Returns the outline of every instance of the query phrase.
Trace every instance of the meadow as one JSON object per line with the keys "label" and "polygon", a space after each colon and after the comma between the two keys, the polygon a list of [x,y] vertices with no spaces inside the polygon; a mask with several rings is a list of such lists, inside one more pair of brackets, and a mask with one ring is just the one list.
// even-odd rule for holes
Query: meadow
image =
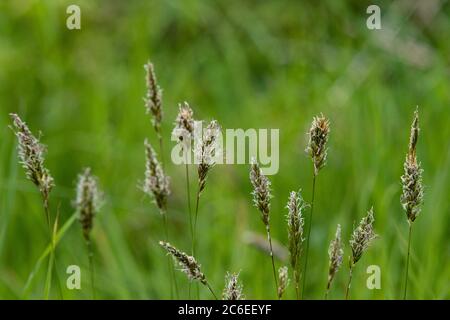
{"label": "meadow", "polygon": [[[17,158],[17,142],[9,113],[17,113],[48,148],[44,162],[56,182],[49,200],[53,216],[58,212],[63,234],[56,248],[57,268],[61,291],[54,276],[50,299],[91,299],[89,263],[80,223],[74,219],[77,177],[86,166],[97,176],[104,203],[95,218],[92,233],[97,299],[173,299],[166,253],[158,243],[165,238],[162,218],[152,199],[142,191],[145,168],[144,139],[148,139],[159,153],[158,140],[142,100],[146,93],[144,64],[152,60],[163,94],[162,137],[164,141],[165,172],[172,180],[166,215],[170,243],[189,254],[191,245],[186,198],[185,166],[170,163],[171,134],[181,101],[188,101],[196,119],[217,120],[223,128],[253,128],[280,129],[279,172],[269,177],[272,185],[270,221],[272,240],[286,247],[288,243],[286,216],[289,193],[301,189],[305,202],[311,202],[313,165],[306,151],[312,118],[323,113],[330,121],[327,162],[318,175],[315,193],[314,220],[310,238],[308,269],[304,299],[323,299],[328,275],[328,248],[337,224],[341,224],[345,259],[334,280],[328,299],[344,299],[348,276],[349,241],[353,229],[373,205],[375,232],[379,235],[354,268],[351,299],[402,299],[409,224],[401,204],[403,165],[408,148],[410,127],[417,106],[420,114],[420,135],[416,153],[423,169],[424,199],[421,212],[414,224],[408,286],[408,299],[450,299],[450,143],[450,7],[448,1],[380,1],[382,30],[368,30],[366,25],[368,1],[197,1],[76,1],[81,9],[81,30],[66,29],[66,9],[73,1],[8,0],[0,2],[0,256],[0,299],[40,299],[44,297],[48,257],[40,258],[50,243],[39,191],[27,178]],[[246,299],[276,299],[270,257],[249,242],[256,234],[267,239],[259,211],[253,205],[249,164],[219,164],[210,169],[199,206],[195,256],[215,293],[220,295],[225,285],[225,272],[238,272]],[[185,275],[175,271],[179,298],[197,298],[197,285],[190,285]],[[67,266],[78,265],[82,271],[81,291],[66,288]],[[381,289],[368,290],[366,269],[373,264],[381,268]],[[194,205],[198,171],[194,165],[190,166],[191,200]],[[292,278],[283,299],[296,299]],[[207,288],[200,287],[198,298],[213,299]],[[284,257],[274,260],[277,268],[290,262]]]}

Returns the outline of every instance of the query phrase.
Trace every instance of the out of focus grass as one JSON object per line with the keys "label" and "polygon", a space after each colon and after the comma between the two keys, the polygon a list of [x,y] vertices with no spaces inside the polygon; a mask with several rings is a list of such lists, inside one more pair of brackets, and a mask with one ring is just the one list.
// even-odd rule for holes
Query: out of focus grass
{"label": "out of focus grass", "polygon": [[[66,7],[74,1],[1,1],[0,6],[0,298],[23,298],[25,282],[46,245],[47,233],[39,196],[17,163],[13,133],[8,129],[8,112],[18,112],[35,132],[43,131],[42,141],[48,146],[47,164],[57,183],[51,198],[53,211],[59,207],[64,222],[73,214],[72,203],[76,174],[89,165],[100,180],[107,199],[100,215],[96,218],[94,231],[98,295],[102,298],[170,298],[165,255],[156,242],[163,237],[161,219],[153,204],[138,188],[144,172],[143,140],[146,136],[157,143],[142,101],[145,91],[143,64],[150,58],[154,63],[164,94],[166,160],[169,156],[169,135],[179,102],[189,100],[198,119],[218,119],[224,128],[280,128],[280,172],[272,178],[274,193],[271,222],[275,238],[286,244],[285,207],[289,191],[301,188],[306,199],[311,197],[311,161],[305,156],[306,131],[313,116],[322,112],[331,119],[332,129],[328,164],[318,179],[306,298],[323,298],[328,265],[327,248],[337,223],[341,223],[346,244],[353,226],[373,204],[379,238],[356,267],[352,289],[352,298],[392,299],[401,297],[407,233],[406,217],[399,204],[402,168],[413,110],[419,105],[422,128],[418,154],[424,168],[425,202],[422,213],[414,225],[409,298],[450,298],[449,234],[450,102],[450,16],[448,1],[377,1],[382,11],[382,30],[371,31],[366,28],[366,7],[373,2],[359,1],[86,1],[77,1],[82,11],[82,30],[70,31],[65,28]],[[242,242],[245,231],[264,232],[258,212],[252,207],[247,165],[217,165],[211,172],[201,202],[199,221],[199,247],[197,257],[216,292],[222,290],[226,270],[241,272],[246,298],[274,298],[270,259]],[[90,298],[86,251],[77,222],[69,230],[57,248],[58,273],[64,285],[67,265],[81,265],[83,273],[82,291],[64,289],[64,298]],[[171,242],[188,252],[190,247],[183,168],[167,164],[173,187],[169,210]],[[366,267],[375,264],[382,268],[382,289],[370,291],[366,287]],[[31,285],[28,298],[42,298],[45,270],[42,266]],[[348,272],[345,264],[334,283],[330,298],[342,298]],[[187,298],[187,281],[179,271],[177,277],[182,297]],[[288,298],[295,298],[293,286],[288,289]],[[211,298],[206,290],[200,290],[200,297]],[[59,298],[55,286],[52,297]]]}

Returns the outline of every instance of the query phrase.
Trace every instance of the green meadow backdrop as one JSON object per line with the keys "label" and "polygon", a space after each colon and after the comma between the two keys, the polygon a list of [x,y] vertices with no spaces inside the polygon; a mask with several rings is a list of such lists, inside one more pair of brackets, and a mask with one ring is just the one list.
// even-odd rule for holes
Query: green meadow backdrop
{"label": "green meadow backdrop", "polygon": [[[62,226],[74,213],[73,204],[77,174],[88,165],[98,177],[106,199],[93,227],[97,297],[108,299],[169,299],[171,294],[166,255],[157,242],[164,238],[161,218],[153,202],[138,188],[144,177],[144,139],[158,143],[142,100],[145,94],[144,65],[149,58],[154,64],[163,91],[165,159],[170,159],[170,135],[180,102],[187,100],[194,109],[196,119],[217,119],[224,128],[280,128],[280,171],[271,178],[273,189],[271,221],[273,237],[282,244],[287,244],[285,209],[289,191],[301,189],[307,202],[311,197],[312,164],[304,151],[312,116],[322,113],[332,121],[327,165],[318,176],[306,292],[306,298],[323,299],[328,273],[328,246],[337,224],[341,223],[346,257],[329,294],[332,299],[343,299],[348,273],[349,238],[353,227],[372,205],[375,213],[375,230],[380,236],[356,266],[351,292],[353,299],[401,299],[408,222],[399,202],[404,161],[413,111],[419,105],[421,133],[417,153],[424,170],[425,200],[422,213],[414,224],[408,298],[417,299],[450,299],[450,224],[449,220],[450,168],[450,7],[448,1],[375,1],[381,8],[382,30],[369,30],[366,25],[368,1],[193,1],[5,0],[0,6],[0,299],[43,298],[47,260],[37,263],[49,242],[40,196],[17,162],[16,145],[8,113],[17,112],[48,147],[46,163],[57,184],[51,195],[52,215],[59,209]],[[197,258],[216,293],[222,291],[226,271],[239,272],[247,299],[275,298],[270,258],[246,242],[249,232],[265,236],[259,212],[252,205],[248,165],[217,165],[211,171],[200,203]],[[87,252],[77,220],[65,232],[57,248],[57,270],[62,288],[62,298],[54,278],[51,298],[90,299]],[[189,253],[190,247],[184,168],[166,161],[166,169],[171,178],[172,193],[168,211],[170,242]],[[65,285],[68,265],[80,265],[82,272],[82,290],[68,290]],[[81,30],[66,29],[66,7],[72,3],[81,7]],[[368,290],[366,267],[377,264],[381,269],[381,290]],[[180,298],[188,298],[188,282],[182,272],[176,272]],[[191,166],[192,191],[196,190],[196,168]],[[206,289],[200,288],[200,298],[212,298]],[[296,297],[291,282],[286,298]],[[277,260],[277,268],[287,262]]]}

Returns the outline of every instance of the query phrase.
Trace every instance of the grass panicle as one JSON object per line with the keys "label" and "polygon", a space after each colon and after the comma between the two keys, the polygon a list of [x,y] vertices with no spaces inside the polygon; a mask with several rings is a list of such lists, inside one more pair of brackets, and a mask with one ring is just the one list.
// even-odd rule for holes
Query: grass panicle
{"label": "grass panicle", "polygon": [[305,201],[303,199],[300,191],[297,192],[293,191],[290,194],[287,206],[288,212],[287,216],[289,252],[291,269],[292,269],[297,299],[300,299],[299,292],[300,272],[299,268],[302,249],[302,245],[304,232],[304,224],[303,211],[306,207]]}
{"label": "grass panicle", "polygon": [[288,267],[286,266],[282,266],[284,267],[280,267],[278,271],[278,286],[277,290],[278,298],[279,299],[281,300],[283,295],[284,294],[289,283],[288,271]]}
{"label": "grass panicle", "polygon": [[[13,126],[11,126],[18,140],[18,153],[19,161],[25,170],[26,176],[30,180],[38,187],[43,199],[46,212],[48,209],[49,195],[54,185],[54,180],[49,171],[44,164],[45,159],[46,147],[40,143],[40,139],[34,136],[26,124],[17,114],[11,113],[10,115],[13,122]],[[51,223],[50,218],[47,214],[46,218],[50,231],[51,229]]]}
{"label": "grass panicle", "polygon": [[185,152],[189,151],[191,146],[192,141],[194,136],[194,124],[193,111],[187,102],[179,103],[179,111],[174,124],[175,126],[172,132],[172,137],[176,139],[178,143],[182,143]]}
{"label": "grass panicle", "polygon": [[413,223],[420,213],[423,200],[424,189],[422,183],[422,176],[423,170],[420,164],[417,160],[416,147],[419,135],[419,117],[418,110],[415,110],[414,118],[411,129],[409,148],[404,164],[404,173],[401,178],[402,186],[401,204],[406,213],[409,223]]}
{"label": "grass panicle", "polygon": [[309,139],[306,150],[305,150],[311,158],[314,166],[314,175],[318,175],[319,171],[326,165],[327,157],[327,144],[329,136],[330,130],[330,124],[329,120],[322,115],[313,118],[312,124],[308,133]]}
{"label": "grass panicle", "polygon": [[170,194],[170,190],[169,177],[164,174],[162,167],[158,159],[157,160],[157,155],[148,140],[145,140],[144,144],[146,153],[146,163],[145,178],[143,186],[143,191],[152,197],[161,214],[165,214],[167,209],[167,199]]}
{"label": "grass panicle", "polygon": [[361,221],[357,228],[353,232],[350,241],[351,255],[349,259],[349,279],[346,291],[346,300],[349,296],[349,292],[351,284],[352,276],[353,269],[355,265],[360,259],[365,251],[368,249],[371,244],[378,236],[374,231],[373,224],[375,220],[374,217],[373,206],[367,214]]}
{"label": "grass panicle", "polygon": [[416,109],[411,127],[409,147],[404,164],[404,173],[401,177],[402,187],[402,194],[400,200],[402,206],[406,214],[409,228],[408,237],[408,244],[406,258],[404,293],[403,298],[406,299],[407,293],[408,278],[412,231],[412,225],[421,211],[421,206],[423,202],[424,192],[424,188],[422,182],[422,176],[423,170],[420,164],[417,160],[417,155],[416,148],[419,136],[419,116],[418,109]]}
{"label": "grass panicle", "polygon": [[205,275],[202,273],[200,264],[196,260],[193,256],[190,256],[174,247],[169,242],[160,241],[159,244],[172,256],[174,260],[179,266],[181,271],[186,274],[190,281],[198,281],[209,289],[215,299],[218,299],[208,282]]}
{"label": "grass panicle", "polygon": [[159,138],[161,139],[161,124],[163,116],[162,103],[162,90],[158,84],[156,76],[154,69],[154,65],[150,61],[143,66],[146,72],[146,80],[147,92],[144,100],[147,113],[152,115],[152,124]]}
{"label": "grass panicle", "polygon": [[341,238],[341,227],[338,223],[334,239],[331,242],[328,250],[329,260],[329,268],[327,284],[325,299],[327,299],[331,286],[333,280],[341,265],[343,261],[344,250],[343,249],[343,244]]}
{"label": "grass panicle", "polygon": [[101,206],[101,200],[102,196],[98,186],[98,178],[92,175],[90,168],[85,168],[82,173],[78,176],[75,205],[79,220],[81,224],[84,237],[86,241],[90,241],[90,234],[93,227],[93,221],[94,217],[98,212]]}
{"label": "grass panicle", "polygon": [[215,164],[215,158],[220,151],[219,148],[219,139],[221,127],[216,120],[212,120],[208,125],[203,133],[201,141],[197,144],[195,152],[196,160],[198,164],[198,196],[202,193],[205,187],[206,183],[207,176],[209,171]]}
{"label": "grass panicle", "polygon": [[225,287],[222,294],[222,300],[245,300],[245,296],[243,294],[243,286],[239,281],[238,276],[239,278],[239,273],[230,273],[228,271],[225,277]]}

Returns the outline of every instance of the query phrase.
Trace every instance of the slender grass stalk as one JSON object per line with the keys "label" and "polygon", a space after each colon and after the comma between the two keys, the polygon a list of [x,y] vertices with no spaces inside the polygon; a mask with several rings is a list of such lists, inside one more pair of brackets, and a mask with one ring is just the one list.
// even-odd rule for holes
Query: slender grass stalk
{"label": "slender grass stalk", "polygon": [[408,278],[410,254],[412,237],[412,225],[421,211],[421,205],[423,201],[424,191],[422,183],[422,176],[423,170],[420,164],[417,160],[417,153],[416,148],[419,136],[419,118],[418,107],[414,114],[414,118],[411,127],[409,146],[404,165],[404,173],[401,178],[402,186],[402,194],[400,199],[402,206],[405,211],[408,221],[409,228],[408,237],[408,244],[406,258],[406,262],[405,279],[403,299],[406,299],[407,295]]}
{"label": "slender grass stalk", "polygon": [[[189,223],[191,243],[191,251],[193,255],[194,249],[194,233],[193,218],[191,206],[190,178],[189,169],[189,165],[188,156],[191,149],[192,141],[194,134],[194,126],[193,111],[187,102],[179,103],[179,112],[175,121],[175,126],[172,132],[172,137],[176,139],[181,149],[185,156],[185,166],[186,186],[187,206],[189,217]],[[188,295],[190,300],[191,294],[191,283],[189,283]]]}
{"label": "slender grass stalk", "polygon": [[95,301],[96,298],[95,281],[94,259],[93,261],[94,256],[93,252],[92,243],[90,239],[86,241],[87,252],[88,258],[89,267],[90,279],[91,283],[92,297]]}
{"label": "slender grass stalk", "polygon": [[349,278],[347,284],[346,290],[345,299],[348,300],[349,296],[350,289],[352,280],[353,270],[354,265],[350,258],[349,263]]}
{"label": "slender grass stalk", "polygon": [[327,157],[327,146],[330,130],[330,122],[322,115],[313,118],[312,124],[308,133],[309,139],[308,144],[305,150],[310,157],[313,163],[312,201],[311,202],[310,218],[307,238],[304,268],[303,275],[302,295],[304,298],[304,293],[306,285],[310,240],[314,208],[314,203],[316,184],[316,178],[322,168],[326,165]]}
{"label": "slender grass stalk", "polygon": [[273,274],[274,278],[276,297],[278,297],[278,287],[277,274],[275,266],[270,227],[270,205],[271,193],[270,182],[266,176],[262,172],[259,165],[256,160],[257,159],[252,159],[251,162],[250,176],[250,180],[253,186],[253,202],[260,212],[262,221],[266,229],[267,237],[269,245],[272,267]]}
{"label": "slender grass stalk", "polygon": [[409,269],[410,251],[411,244],[412,228],[412,224],[409,224],[408,241],[407,255],[406,262],[405,281],[404,292],[403,299],[406,300],[407,294],[408,276]]}
{"label": "slender grass stalk", "polygon": [[272,268],[274,277],[275,285],[277,289],[277,295],[278,293],[278,284],[275,264],[274,259],[273,251],[271,234],[269,225],[267,225],[266,228],[268,241],[269,243],[270,252]]}
{"label": "slender grass stalk", "polygon": [[304,298],[304,294],[306,283],[306,279],[308,262],[309,250],[310,241],[310,237],[312,226],[314,207],[315,192],[316,180],[316,175],[313,176],[312,189],[312,197],[310,207],[311,207],[310,212],[310,217],[309,221],[307,238],[305,254],[305,259],[303,275],[302,291],[302,295]]}
{"label": "slender grass stalk", "polygon": [[191,240],[192,252],[193,250],[193,244],[194,242],[193,237],[194,233],[192,212],[191,205],[191,200],[190,185],[189,170],[189,166],[187,162],[186,161],[185,168],[186,184],[186,188],[187,204],[189,217],[190,231]]}
{"label": "slender grass stalk", "polygon": [[[35,278],[35,276],[38,272],[46,258],[51,254],[52,249],[52,245],[53,244],[49,243],[43,252],[39,257],[35,265],[32,270],[28,276],[24,287],[22,291],[22,299],[28,299],[30,290],[31,290],[33,281]],[[56,233],[54,241],[55,247],[70,228],[77,219],[78,214],[74,213],[64,224]]]}

